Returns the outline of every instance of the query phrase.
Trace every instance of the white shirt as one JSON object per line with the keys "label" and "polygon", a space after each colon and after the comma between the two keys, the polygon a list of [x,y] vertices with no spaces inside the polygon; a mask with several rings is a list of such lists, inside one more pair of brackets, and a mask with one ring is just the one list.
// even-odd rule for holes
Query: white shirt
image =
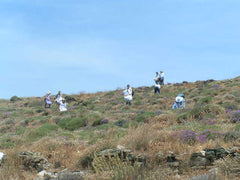
{"label": "white shirt", "polygon": [[183,97],[177,96],[175,100],[177,101],[175,102],[182,102],[183,101]]}
{"label": "white shirt", "polygon": [[0,160],[4,158],[3,157],[6,155],[4,153],[0,152]]}
{"label": "white shirt", "polygon": [[67,111],[67,103],[63,103],[61,100],[59,107],[60,111]]}
{"label": "white shirt", "polygon": [[132,99],[132,89],[130,88],[128,89],[127,89],[123,91],[124,99],[128,101],[131,101]]}
{"label": "white shirt", "polygon": [[160,89],[161,88],[160,84],[155,84],[155,87],[158,87]]}
{"label": "white shirt", "polygon": [[132,88],[130,88],[123,91],[124,96],[132,96]]}
{"label": "white shirt", "polygon": [[164,72],[162,72],[161,75],[162,78],[164,78]]}
{"label": "white shirt", "polygon": [[63,99],[61,95],[62,94],[58,95],[56,99],[54,100],[58,103],[60,103]]}

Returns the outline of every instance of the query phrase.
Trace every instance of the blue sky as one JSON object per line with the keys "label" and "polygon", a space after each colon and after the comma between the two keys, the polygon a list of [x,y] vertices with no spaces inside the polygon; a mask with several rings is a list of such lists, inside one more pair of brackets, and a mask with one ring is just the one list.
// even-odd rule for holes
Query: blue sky
{"label": "blue sky", "polygon": [[212,79],[218,80],[232,78],[240,75],[240,10],[240,1],[236,0],[150,0],[146,1],[140,0],[124,0],[118,1],[108,0],[6,0],[0,0],[0,49],[1,69],[0,73],[1,79],[0,98],[9,98],[14,95],[22,97],[31,96],[42,96],[49,90],[56,94],[59,89],[68,94],[76,94],[80,92],[91,92],[113,90],[119,87],[124,88],[129,82],[133,87],[154,85],[153,77],[156,71],[164,70],[166,77],[166,82],[176,82]]}

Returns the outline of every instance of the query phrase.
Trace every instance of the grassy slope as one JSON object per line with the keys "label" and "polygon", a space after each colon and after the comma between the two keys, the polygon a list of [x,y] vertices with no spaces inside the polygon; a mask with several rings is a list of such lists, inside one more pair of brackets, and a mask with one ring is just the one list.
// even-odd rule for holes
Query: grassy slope
{"label": "grassy slope", "polygon": [[[194,83],[189,83],[165,85],[162,89],[160,95],[153,95],[153,87],[140,87],[134,89],[135,93],[134,98],[133,105],[129,107],[124,104],[121,90],[88,94],[70,95],[77,100],[68,104],[69,112],[59,112],[57,106],[53,105],[52,109],[44,109],[42,102],[43,98],[32,97],[12,102],[5,100],[0,100],[0,151],[4,152],[12,157],[20,150],[37,151],[50,158],[48,160],[54,164],[60,162],[61,167],[55,167],[56,171],[66,168],[74,170],[83,169],[85,158],[94,151],[110,147],[115,147],[119,144],[132,149],[135,153],[139,152],[150,157],[160,152],[166,154],[171,151],[179,155],[179,158],[185,162],[189,157],[192,152],[197,152],[206,147],[214,147],[217,145],[228,147],[239,144],[239,138],[231,138],[226,140],[226,133],[235,133],[240,131],[240,124],[230,122],[234,118],[232,112],[240,109],[240,76],[234,79],[221,81],[207,82],[198,81]],[[175,96],[179,93],[184,93],[186,97],[186,110],[171,110]],[[32,177],[33,173],[20,171],[15,162],[15,165],[9,165],[13,172],[12,175],[2,169],[2,176],[28,177]],[[198,138],[187,137],[183,134],[186,130],[197,134]],[[108,124],[97,125],[103,119],[108,119]],[[197,172],[186,170],[186,176]],[[123,123],[122,127],[115,126],[116,123]],[[207,134],[206,140],[201,138],[203,134]]]}

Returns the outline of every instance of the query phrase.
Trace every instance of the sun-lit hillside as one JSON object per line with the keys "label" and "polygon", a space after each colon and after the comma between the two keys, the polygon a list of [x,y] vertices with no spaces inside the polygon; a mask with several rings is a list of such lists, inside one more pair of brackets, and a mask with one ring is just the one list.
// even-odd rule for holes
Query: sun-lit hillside
{"label": "sun-lit hillside", "polygon": [[[68,172],[85,172],[81,177],[87,179],[187,179],[200,174],[208,173],[212,169],[217,167],[218,171],[215,176],[223,179],[240,178],[240,163],[238,158],[229,158],[234,148],[235,157],[240,157],[240,130],[240,77],[232,79],[219,81],[209,80],[190,83],[186,82],[166,85],[162,87],[160,95],[154,95],[153,87],[143,87],[133,88],[135,93],[131,107],[126,105],[123,99],[122,89],[106,92],[99,92],[91,94],[63,95],[69,102],[67,112],[59,112],[58,107],[55,103],[51,109],[44,109],[43,97],[31,97],[23,98],[13,97],[9,100],[0,100],[0,151],[7,155],[0,167],[0,179],[36,179],[39,169],[33,167],[28,169],[19,156],[19,152],[36,152],[46,159],[50,165],[45,171],[58,173],[64,170]],[[204,164],[193,163],[193,153],[199,153],[205,149],[215,149],[220,147],[229,152],[226,156],[217,158],[216,151],[214,158]],[[133,157],[140,156],[143,160],[123,158],[121,156],[107,157],[100,156],[99,152],[109,149],[130,150]],[[182,110],[171,110],[175,98],[178,93],[184,93],[186,98],[186,108]]]}

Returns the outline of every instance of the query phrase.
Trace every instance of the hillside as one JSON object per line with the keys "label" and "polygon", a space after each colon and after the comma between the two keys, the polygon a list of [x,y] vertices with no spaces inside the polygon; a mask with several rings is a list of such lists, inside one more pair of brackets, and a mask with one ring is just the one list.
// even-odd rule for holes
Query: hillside
{"label": "hillside", "polygon": [[[8,155],[0,167],[0,179],[38,179],[37,173],[44,169],[52,174],[62,172],[83,172],[76,179],[82,177],[88,179],[188,179],[198,175],[206,176],[217,167],[218,171],[213,175],[221,179],[240,179],[240,163],[239,159],[240,147],[240,77],[232,79],[219,81],[209,80],[190,83],[186,82],[166,85],[162,87],[160,95],[154,95],[152,87],[143,87],[133,88],[135,92],[132,105],[128,107],[123,100],[122,89],[106,92],[99,92],[91,94],[64,95],[68,101],[69,112],[59,112],[58,106],[54,104],[51,109],[44,109],[43,97],[33,97],[21,98],[15,97],[10,100],[0,100],[0,151]],[[39,153],[39,156],[44,157],[49,164],[48,168],[39,168],[32,166],[19,156],[20,152],[30,152]],[[184,93],[186,98],[186,108],[182,110],[170,110],[178,93]],[[64,179],[71,179],[69,175],[61,178]],[[122,153],[114,156],[115,151]],[[218,149],[224,154],[218,155]],[[104,151],[107,155],[100,156]],[[209,152],[212,156],[203,154]],[[132,159],[128,158],[130,153]],[[205,149],[204,153],[199,153]]]}

